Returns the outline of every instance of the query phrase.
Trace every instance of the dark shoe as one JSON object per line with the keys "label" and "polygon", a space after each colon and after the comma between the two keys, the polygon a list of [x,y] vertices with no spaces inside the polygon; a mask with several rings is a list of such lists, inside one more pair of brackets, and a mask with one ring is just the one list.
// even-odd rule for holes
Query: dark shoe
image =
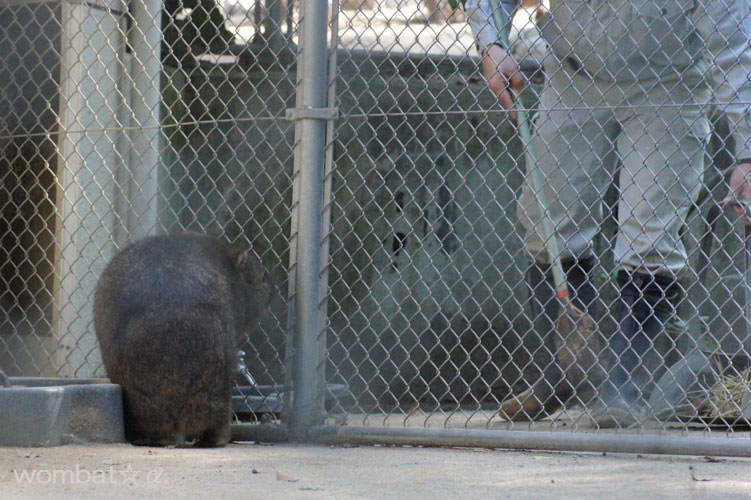
{"label": "dark shoe", "polygon": [[596,424],[603,428],[626,427],[637,423],[644,414],[646,396],[643,391],[644,387],[653,381],[655,366],[646,366],[644,362],[645,355],[653,346],[654,341],[675,312],[676,307],[682,296],[680,285],[672,277],[652,276],[635,273],[631,274],[622,271],[617,274],[620,296],[615,310],[616,330],[609,340],[610,360],[608,379],[605,383],[602,392],[603,406],[594,410],[591,415]]}

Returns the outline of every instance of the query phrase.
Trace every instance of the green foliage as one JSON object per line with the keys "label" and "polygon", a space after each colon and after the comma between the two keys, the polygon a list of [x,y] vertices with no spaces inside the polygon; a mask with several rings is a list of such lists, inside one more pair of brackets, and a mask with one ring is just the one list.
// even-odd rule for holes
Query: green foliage
{"label": "green foliage", "polygon": [[466,2],[466,0],[448,0],[448,2],[453,11],[459,9],[459,5],[461,5],[461,10],[464,10]]}

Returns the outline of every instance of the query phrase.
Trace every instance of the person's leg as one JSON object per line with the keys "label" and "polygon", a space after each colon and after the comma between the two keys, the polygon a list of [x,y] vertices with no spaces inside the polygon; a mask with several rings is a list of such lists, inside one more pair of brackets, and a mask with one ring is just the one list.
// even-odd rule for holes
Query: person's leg
{"label": "person's leg", "polygon": [[600,427],[628,426],[638,421],[646,402],[642,389],[651,379],[656,367],[644,365],[644,357],[654,345],[654,341],[674,313],[683,293],[676,277],[687,264],[687,254],[678,234],[689,208],[700,188],[705,143],[709,136],[709,124],[703,110],[687,95],[680,101],[681,89],[672,91],[658,87],[622,116],[623,134],[619,137],[618,146],[623,162],[620,175],[620,198],[618,206],[619,231],[615,246],[615,262],[622,269],[618,274],[619,295],[614,314],[616,330],[608,341],[610,363],[607,381],[602,389],[603,407],[593,411],[593,418]]}
{"label": "person's leg", "polygon": [[647,397],[643,390],[651,381],[655,367],[646,365],[643,358],[654,346],[654,340],[674,314],[677,306],[683,295],[681,285],[672,277],[635,273],[631,274],[625,271],[619,271],[617,278],[619,294],[614,313],[616,324],[616,330],[608,340],[609,353],[611,358],[607,378],[602,388],[601,396],[604,406],[595,410],[593,414],[599,426],[607,428],[631,425],[641,419]]}
{"label": "person's leg", "polygon": [[[543,178],[561,256],[575,303],[593,315],[596,291],[589,281],[589,275],[594,262],[593,239],[599,231],[602,218],[602,198],[610,182],[614,144],[618,128],[611,111],[601,104],[601,94],[595,94],[591,80],[561,68],[545,68],[551,76],[542,94],[536,118],[533,143]],[[525,230],[525,247],[533,262],[526,276],[530,292],[530,306],[535,332],[542,337],[542,352],[536,353],[535,360],[541,364],[542,378],[527,391],[510,397],[502,403],[501,415],[510,420],[535,420],[556,409],[570,399],[575,389],[557,360],[556,352],[565,348],[567,339],[555,338],[554,326],[560,310],[549,271],[549,259],[539,232],[541,214],[534,191],[528,179],[524,183],[516,213]]]}
{"label": "person's leg", "polygon": [[[521,421],[535,420],[545,417],[570,401],[581,387],[587,374],[586,367],[575,366],[577,359],[570,359],[561,363],[562,351],[568,349],[567,339],[561,338],[555,330],[555,324],[561,308],[560,303],[555,297],[554,287],[549,265],[533,262],[527,271],[526,280],[530,291],[529,310],[532,316],[534,332],[542,336],[542,350],[533,357],[541,369],[541,377],[527,390],[517,395],[512,396],[502,402],[500,415],[508,420]],[[597,318],[596,306],[597,292],[589,277],[594,265],[594,258],[564,261],[563,265],[573,302],[581,309]]]}
{"label": "person's leg", "polygon": [[[548,214],[552,220],[562,262],[593,256],[593,239],[598,234],[603,216],[602,199],[612,179],[615,142],[620,130],[613,113],[603,102],[601,93],[590,79],[572,71],[564,62],[562,67],[546,67],[549,79],[542,93],[535,117],[532,143],[537,157],[537,165],[541,172],[548,205]],[[525,231],[524,245],[533,260],[545,264],[549,263],[544,237],[540,234],[542,216],[531,179],[526,176],[517,206],[517,216]]]}

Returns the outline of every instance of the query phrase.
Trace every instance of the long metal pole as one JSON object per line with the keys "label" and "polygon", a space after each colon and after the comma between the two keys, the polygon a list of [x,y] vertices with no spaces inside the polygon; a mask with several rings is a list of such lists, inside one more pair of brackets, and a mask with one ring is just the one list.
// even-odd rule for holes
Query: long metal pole
{"label": "long metal pole", "polygon": [[751,438],[723,438],[635,434],[602,434],[554,432],[491,430],[388,428],[321,426],[314,428],[312,434],[315,441],[334,444],[345,443],[371,445],[375,444],[425,446],[448,446],[566,451],[656,454],[751,457]]}
{"label": "long metal pole", "polygon": [[[309,427],[323,421],[323,375],[324,363],[319,359],[321,351],[319,332],[320,318],[320,282],[324,163],[326,120],[311,114],[301,114],[297,122],[295,155],[296,173],[299,177],[299,205],[296,209],[297,215],[297,242],[295,278],[296,282],[295,304],[294,373],[293,378],[294,392],[290,431],[293,439],[304,439]],[[296,106],[300,111],[321,109],[326,107],[328,6],[326,0],[304,0],[302,4],[301,35],[298,51],[298,82]]]}
{"label": "long metal pole", "polygon": [[[328,353],[326,343],[326,337],[328,317],[327,311],[329,291],[330,242],[333,230],[331,226],[333,199],[332,193],[334,157],[335,120],[329,119],[326,124],[326,135],[325,158],[323,177],[323,210],[321,220],[322,235],[319,289],[319,299],[318,360],[320,364],[317,371],[318,377],[317,383],[322,390],[326,387],[325,368]],[[331,23],[328,61],[327,102],[329,107],[334,107],[336,103],[336,86],[337,64],[339,0],[331,0],[332,18]],[[325,402],[325,393],[322,398]]]}
{"label": "long metal pole", "polygon": [[58,376],[74,376],[70,356],[75,347],[76,335],[73,326],[78,315],[74,301],[74,294],[80,277],[75,275],[75,262],[80,257],[76,236],[81,226],[79,208],[82,196],[78,180],[85,164],[80,152],[80,146],[83,139],[81,120],[84,97],[81,95],[86,69],[81,57],[85,41],[84,24],[85,14],[83,6],[62,1],[61,8],[60,77],[58,155],[57,169],[56,234],[54,301],[54,327],[58,342],[56,366]]}
{"label": "long metal pole", "polygon": [[751,226],[744,226],[744,239],[743,243],[744,247],[744,276],[745,302],[744,308],[745,322],[745,336],[741,340],[739,348],[743,357],[748,357],[751,352]]}
{"label": "long metal pole", "polygon": [[133,18],[133,24],[128,34],[129,42],[132,48],[131,71],[133,82],[130,98],[130,105],[133,111],[132,125],[138,127],[132,131],[129,169],[131,180],[127,187],[129,208],[127,212],[127,229],[129,239],[140,238],[153,233],[157,226],[157,209],[158,177],[161,151],[160,144],[161,131],[159,130],[161,93],[160,80],[162,68],[161,61],[161,43],[162,35],[161,26],[162,4],[161,0],[132,0],[130,4],[130,11]]}
{"label": "long metal pole", "polygon": [[278,53],[283,46],[285,42],[281,32],[282,22],[282,4],[281,0],[266,0],[265,3],[268,14],[263,22],[264,28],[264,38],[269,47],[274,53]]}

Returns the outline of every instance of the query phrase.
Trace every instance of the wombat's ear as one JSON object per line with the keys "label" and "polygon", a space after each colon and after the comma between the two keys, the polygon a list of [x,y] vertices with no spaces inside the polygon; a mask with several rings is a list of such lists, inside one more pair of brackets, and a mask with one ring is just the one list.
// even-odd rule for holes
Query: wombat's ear
{"label": "wombat's ear", "polygon": [[248,267],[250,258],[248,252],[243,249],[236,254],[235,259],[235,269],[239,271],[243,271]]}

